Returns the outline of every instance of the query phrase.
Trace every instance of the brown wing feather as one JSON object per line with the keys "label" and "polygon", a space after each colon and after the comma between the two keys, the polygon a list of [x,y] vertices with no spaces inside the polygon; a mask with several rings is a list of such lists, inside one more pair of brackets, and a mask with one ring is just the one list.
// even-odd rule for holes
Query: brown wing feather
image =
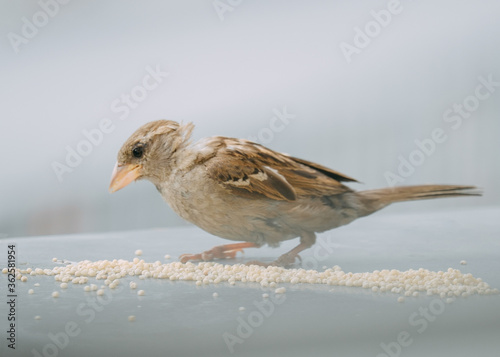
{"label": "brown wing feather", "polygon": [[258,165],[251,160],[243,159],[243,157],[236,157],[232,154],[218,152],[218,155],[207,162],[207,170],[210,177],[230,189],[235,193],[239,193],[243,195],[253,194],[257,193],[276,200],[296,200],[296,195],[294,189],[282,176],[265,167]]}
{"label": "brown wing feather", "polygon": [[338,172],[330,169],[324,166],[301,159],[293,157],[289,158],[299,163],[309,167],[320,172],[329,177],[330,177],[335,180],[340,182],[344,181],[349,182],[358,182],[357,180],[348,176]]}
{"label": "brown wing feather", "polygon": [[[351,190],[339,181],[357,181],[351,178],[322,166],[303,160],[294,158],[271,150],[249,141],[218,137],[212,139],[218,143],[216,155],[212,156],[205,163],[209,177],[217,181],[237,194],[249,197],[256,194],[277,200],[293,200],[301,196],[321,196],[338,194]],[[221,141],[225,145],[220,145]]]}

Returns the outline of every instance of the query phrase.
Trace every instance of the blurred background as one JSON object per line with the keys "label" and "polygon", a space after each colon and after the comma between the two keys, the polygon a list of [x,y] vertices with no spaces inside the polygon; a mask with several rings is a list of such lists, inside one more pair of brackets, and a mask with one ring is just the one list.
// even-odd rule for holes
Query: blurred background
{"label": "blurred background", "polygon": [[4,1],[0,6],[0,101],[0,148],[2,153],[0,177],[0,235],[16,236],[127,230],[188,224],[174,214],[149,182],[138,182],[110,196],[108,184],[118,150],[132,132],[146,122],[161,118],[196,123],[194,138],[216,135],[250,138],[279,151],[327,165],[364,183],[349,185],[356,189],[380,188],[394,183],[403,185],[433,183],[472,184],[485,188],[484,197],[425,201],[392,206],[379,214],[500,204],[500,117],[500,3],[496,1],[305,1],[243,1],[231,0],[151,1],[39,1]]}

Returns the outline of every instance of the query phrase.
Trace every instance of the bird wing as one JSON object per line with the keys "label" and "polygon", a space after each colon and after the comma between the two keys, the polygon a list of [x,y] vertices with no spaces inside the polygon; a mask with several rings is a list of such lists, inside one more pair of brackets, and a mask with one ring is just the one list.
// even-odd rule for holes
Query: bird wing
{"label": "bird wing", "polygon": [[260,145],[246,140],[216,137],[211,140],[211,145],[215,146],[215,151],[204,164],[210,178],[239,195],[249,197],[263,196],[276,200],[287,200],[292,201],[301,196],[321,196],[339,194],[352,190],[344,185],[340,181],[357,181],[320,165],[279,153]]}

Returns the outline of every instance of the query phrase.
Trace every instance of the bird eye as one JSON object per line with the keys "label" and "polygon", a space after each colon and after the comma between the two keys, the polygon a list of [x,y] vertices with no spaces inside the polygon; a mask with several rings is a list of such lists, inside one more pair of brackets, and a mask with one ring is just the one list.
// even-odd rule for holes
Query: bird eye
{"label": "bird eye", "polygon": [[133,156],[137,158],[141,158],[143,155],[143,147],[141,146],[137,146],[133,148],[132,152]]}

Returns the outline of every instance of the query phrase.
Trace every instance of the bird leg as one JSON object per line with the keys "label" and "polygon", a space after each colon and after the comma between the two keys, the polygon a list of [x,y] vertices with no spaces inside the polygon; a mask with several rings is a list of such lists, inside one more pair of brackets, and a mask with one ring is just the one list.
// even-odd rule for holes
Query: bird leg
{"label": "bird leg", "polygon": [[316,237],[314,233],[306,232],[301,235],[300,240],[300,244],[288,252],[282,255],[277,259],[273,262],[269,263],[265,263],[257,261],[248,262],[247,265],[272,266],[279,266],[286,267],[294,264],[297,258],[301,261],[303,261],[299,255],[300,252],[311,247],[316,241]]}
{"label": "bird leg", "polygon": [[239,243],[217,246],[209,250],[203,252],[199,254],[182,254],[179,258],[182,263],[185,263],[191,260],[201,260],[205,261],[215,259],[221,259],[234,258],[238,252],[243,252],[243,248],[250,248],[254,247],[256,248],[260,246],[256,244],[249,242],[242,242],[244,243]]}

